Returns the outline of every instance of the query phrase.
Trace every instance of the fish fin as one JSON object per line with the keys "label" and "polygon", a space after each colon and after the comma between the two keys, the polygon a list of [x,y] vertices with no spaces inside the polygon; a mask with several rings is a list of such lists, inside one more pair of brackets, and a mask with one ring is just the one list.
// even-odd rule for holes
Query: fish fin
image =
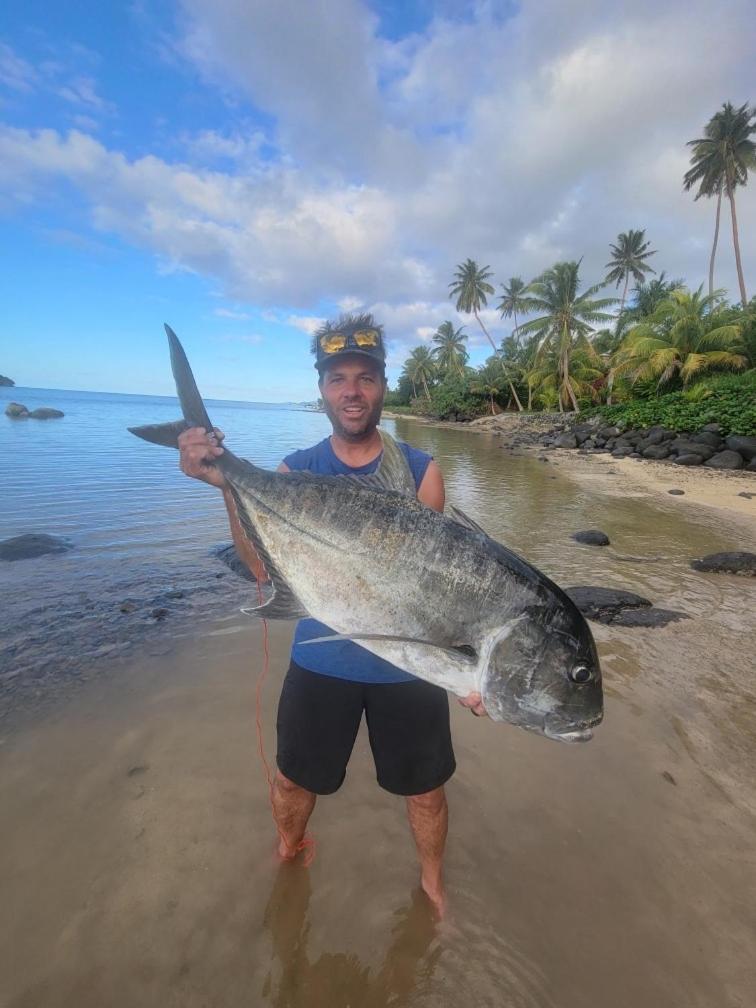
{"label": "fish fin", "polygon": [[453,505],[448,505],[447,511],[449,516],[458,524],[472,531],[480,533],[488,536],[488,533],[477,523],[461,510]]}
{"label": "fish fin", "polygon": [[248,607],[241,610],[246,614],[263,619],[279,619],[283,620],[303,618],[309,615],[291,589],[288,584],[278,576],[274,583],[274,596],[266,602],[256,607]]}
{"label": "fish fin", "polygon": [[236,488],[232,484],[230,487],[236,506],[237,513],[244,532],[260,558],[273,588],[273,596],[267,601],[258,606],[245,609],[246,613],[265,619],[294,619],[309,616],[309,614],[274,563],[249,517]]}
{"label": "fish fin", "polygon": [[471,646],[465,645],[459,647],[440,645],[416,638],[390,635],[359,633],[357,634],[334,634],[298,642],[302,644],[312,644],[341,641],[359,642],[364,641],[382,641],[416,645],[426,648],[445,652],[473,665],[477,663],[477,654]]}
{"label": "fish fin", "polygon": [[184,419],[173,422],[132,427],[128,428],[129,432],[148,442],[167,447],[178,448],[178,436],[190,426]]}
{"label": "fish fin", "polygon": [[417,488],[405,454],[394,439],[384,431],[380,429],[379,433],[383,444],[383,450],[380,462],[375,474],[382,480],[387,488],[412,498],[417,498]]}
{"label": "fish fin", "polygon": [[212,431],[213,427],[205,408],[184,350],[178,338],[169,325],[164,324],[169,344],[172,371],[176,386],[177,393],[184,417],[189,427],[202,427],[208,432]]}

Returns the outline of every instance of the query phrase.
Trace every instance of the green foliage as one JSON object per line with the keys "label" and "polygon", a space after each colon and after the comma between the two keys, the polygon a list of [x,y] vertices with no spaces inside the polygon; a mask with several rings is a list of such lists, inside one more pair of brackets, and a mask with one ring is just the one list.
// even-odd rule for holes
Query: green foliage
{"label": "green foliage", "polygon": [[430,399],[430,414],[439,419],[470,420],[482,415],[486,412],[486,400],[471,391],[469,374],[462,376],[450,372],[431,390]]}
{"label": "green foliage", "polygon": [[582,412],[581,417],[599,414],[607,423],[626,428],[642,428],[661,424],[677,431],[696,432],[709,423],[720,423],[725,434],[756,435],[756,369],[741,375],[723,375],[707,379],[686,392],[675,392],[644,401],[636,400],[616,406],[595,407]]}

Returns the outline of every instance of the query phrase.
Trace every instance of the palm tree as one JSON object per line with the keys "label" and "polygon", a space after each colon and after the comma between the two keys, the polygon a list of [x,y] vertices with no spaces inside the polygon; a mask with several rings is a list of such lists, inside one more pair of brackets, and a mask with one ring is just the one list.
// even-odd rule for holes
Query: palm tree
{"label": "palm tree", "polygon": [[605,267],[611,271],[606,275],[605,283],[615,282],[617,288],[624,279],[624,286],[620,308],[621,315],[625,303],[629,281],[631,276],[640,284],[644,281],[646,272],[656,272],[644,261],[656,252],[649,249],[650,243],[645,241],[645,229],[637,231],[632,229],[627,232],[618,234],[617,244],[610,245],[612,259]]}
{"label": "palm tree", "polygon": [[704,137],[687,142],[693,149],[690,168],[684,177],[683,183],[686,191],[698,184],[696,199],[717,194],[717,207],[714,238],[709,269],[709,296],[713,296],[713,273],[718,234],[722,192],[726,194],[730,204],[734,248],[742,306],[748,304],[741,262],[734,192],[737,186],[746,184],[749,170],[756,168],[756,143],[749,138],[756,130],[756,110],[745,104],[736,109],[727,101],[709,121],[704,129]]}
{"label": "palm tree", "polygon": [[437,344],[432,353],[442,371],[455,371],[461,376],[469,355],[464,345],[468,335],[463,334],[464,325],[455,331],[452,321],[444,321],[438,328],[433,337],[433,342]]}
{"label": "palm tree", "polygon": [[[488,281],[492,274],[489,266],[479,268],[476,262],[468,258],[465,262],[457,266],[454,280],[449,284],[450,292],[450,298],[456,298],[456,310],[474,315],[481,329],[488,340],[495,354],[497,349],[488,331],[479,316],[479,310],[487,305],[487,296],[494,293],[494,288]],[[506,365],[501,361],[502,369],[507,376],[512,393],[519,410],[522,411],[522,406],[507,372]]]}
{"label": "palm tree", "polygon": [[517,312],[526,313],[528,308],[527,298],[528,286],[520,277],[511,277],[507,285],[501,283],[502,293],[498,307],[501,316],[509,318],[514,317],[515,328],[514,333],[518,332],[519,327],[517,319]]}
{"label": "palm tree", "polygon": [[555,397],[560,412],[570,405],[577,409],[576,396],[597,398],[596,386],[604,374],[600,357],[589,343],[571,347],[569,378],[566,396],[562,367],[564,344],[568,337],[564,336],[558,343],[545,346],[528,378],[530,384],[537,389],[541,398],[550,401]]}
{"label": "palm tree", "polygon": [[435,375],[435,363],[431,352],[426,346],[419,346],[412,350],[408,359],[405,363],[405,371],[415,387],[415,382],[421,382],[425,391],[426,398],[430,399],[428,383]]}
{"label": "palm tree", "polygon": [[739,323],[723,322],[722,291],[704,296],[702,285],[695,293],[682,289],[675,289],[648,320],[637,325],[628,334],[625,341],[615,355],[614,373],[627,374],[631,381],[658,379],[658,388],[677,376],[681,377],[684,387],[694,378],[707,371],[722,369],[740,370],[747,366],[747,358],[743,353],[742,329]]}
{"label": "palm tree", "polygon": [[611,316],[602,310],[616,303],[616,298],[593,299],[595,294],[606,284],[597,284],[578,295],[580,262],[561,262],[548,269],[531,283],[528,305],[530,311],[539,311],[544,314],[520,326],[521,334],[533,333],[538,340],[533,375],[542,383],[541,366],[547,359],[554,365],[560,408],[571,405],[574,410],[578,409],[576,393],[583,393],[578,380],[571,375],[572,358],[577,354],[599,365],[599,357],[587,338],[592,331],[592,323],[609,321]]}
{"label": "palm tree", "polygon": [[489,399],[491,414],[495,416],[495,404],[494,397],[502,392],[502,374],[499,360],[495,357],[490,357],[482,367],[478,368],[470,385],[470,391],[476,394],[487,395]]}

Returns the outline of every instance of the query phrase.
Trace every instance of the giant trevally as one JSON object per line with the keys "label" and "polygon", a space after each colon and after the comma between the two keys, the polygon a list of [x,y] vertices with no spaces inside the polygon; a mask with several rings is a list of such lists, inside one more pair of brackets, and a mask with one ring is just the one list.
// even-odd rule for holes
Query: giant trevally
{"label": "giant trevally", "polygon": [[[586,741],[603,715],[601,672],[594,642],[584,617],[566,594],[546,576],[497,541],[456,508],[443,515],[416,501],[414,484],[402,452],[388,435],[381,431],[383,451],[377,472],[370,476],[322,476],[299,471],[283,473],[264,470],[226,450],[215,461],[231,489],[243,529],[260,556],[272,583],[272,597],[249,612],[263,618],[288,619],[310,616],[404,670],[462,696],[478,690],[489,716],[562,741]],[[183,349],[167,325],[173,372],[184,419],[171,423],[129,429],[144,440],[175,447],[181,431],[191,426],[213,430]]]}

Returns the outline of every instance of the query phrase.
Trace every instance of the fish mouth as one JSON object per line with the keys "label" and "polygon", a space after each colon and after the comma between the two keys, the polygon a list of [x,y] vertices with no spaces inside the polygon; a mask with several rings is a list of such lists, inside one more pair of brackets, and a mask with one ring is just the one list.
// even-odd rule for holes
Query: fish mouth
{"label": "fish mouth", "polygon": [[564,732],[551,731],[548,727],[544,727],[544,735],[550,739],[567,743],[587,742],[593,738],[593,732],[590,728],[576,729]]}

